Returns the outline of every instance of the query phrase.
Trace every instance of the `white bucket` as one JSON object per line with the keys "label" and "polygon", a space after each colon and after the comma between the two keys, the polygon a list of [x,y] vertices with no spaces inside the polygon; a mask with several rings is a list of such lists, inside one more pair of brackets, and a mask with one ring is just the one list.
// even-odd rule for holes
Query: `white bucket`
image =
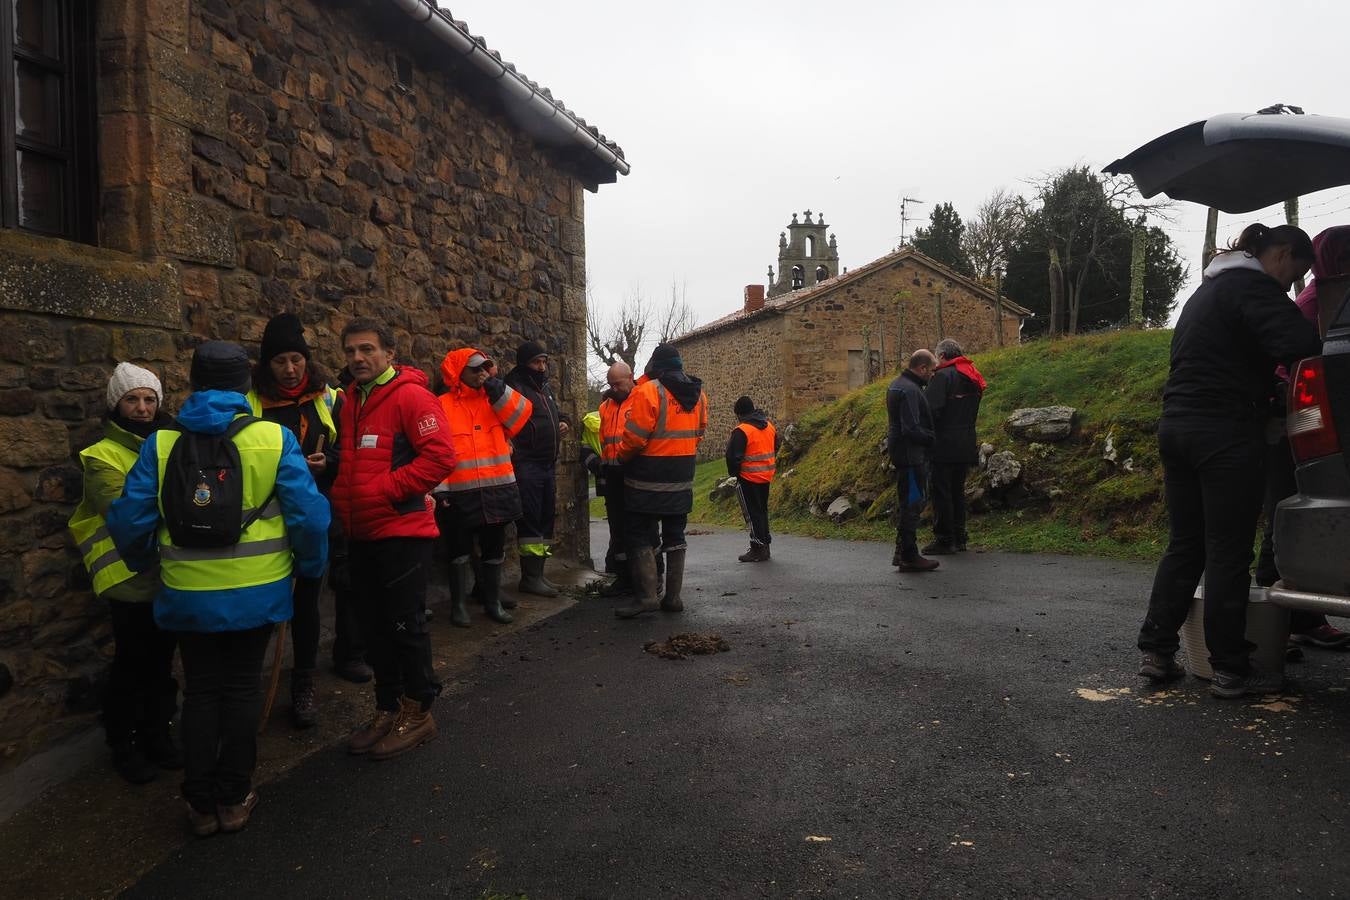
{"label": "white bucket", "polygon": [[[1246,639],[1256,645],[1251,657],[1253,662],[1262,672],[1282,676],[1285,664],[1285,652],[1289,629],[1289,609],[1267,602],[1265,588],[1250,588],[1247,612]],[[1203,583],[1197,590],[1189,615],[1180,632],[1181,647],[1185,657],[1185,669],[1197,678],[1209,680],[1213,675],[1203,628],[1204,610]]]}

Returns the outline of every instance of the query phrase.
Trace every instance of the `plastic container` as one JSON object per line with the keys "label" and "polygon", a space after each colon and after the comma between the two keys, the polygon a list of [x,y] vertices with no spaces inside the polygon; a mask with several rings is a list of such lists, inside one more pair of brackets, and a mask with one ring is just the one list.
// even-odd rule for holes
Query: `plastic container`
{"label": "plastic container", "polygon": [[[1247,612],[1246,639],[1257,646],[1251,656],[1253,663],[1264,672],[1283,676],[1286,644],[1289,633],[1289,610],[1267,601],[1265,588],[1250,588]],[[1185,656],[1185,669],[1199,679],[1210,680],[1213,676],[1203,630],[1204,605],[1203,583],[1197,590],[1189,615],[1180,632],[1181,647]]]}

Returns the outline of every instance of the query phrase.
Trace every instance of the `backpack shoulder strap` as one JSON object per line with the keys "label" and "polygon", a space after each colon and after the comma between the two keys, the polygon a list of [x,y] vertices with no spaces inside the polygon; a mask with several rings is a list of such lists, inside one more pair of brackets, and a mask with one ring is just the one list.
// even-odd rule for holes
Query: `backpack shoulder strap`
{"label": "backpack shoulder strap", "polygon": [[247,415],[234,418],[223,434],[224,439],[231,440],[241,431],[248,426],[257,422],[264,421],[260,418],[252,415]]}

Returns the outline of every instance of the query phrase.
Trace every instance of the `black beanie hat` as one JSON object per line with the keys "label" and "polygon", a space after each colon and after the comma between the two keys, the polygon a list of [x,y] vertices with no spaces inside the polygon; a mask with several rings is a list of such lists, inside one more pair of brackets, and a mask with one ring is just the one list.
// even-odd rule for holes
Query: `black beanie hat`
{"label": "black beanie hat", "polygon": [[270,319],[265,326],[260,349],[260,358],[265,364],[283,352],[299,352],[307,361],[310,357],[310,350],[304,336],[304,327],[299,317],[292,313],[282,313]]}
{"label": "black beanie hat", "polygon": [[516,362],[517,366],[523,367],[535,358],[548,355],[548,352],[542,343],[538,341],[529,341],[520,345],[516,352]]}
{"label": "black beanie hat", "polygon": [[671,344],[662,344],[655,347],[647,368],[652,372],[680,371],[684,368],[678,348]]}
{"label": "black beanie hat", "polygon": [[246,394],[251,388],[251,366],[247,355],[242,347],[234,343],[219,341],[209,341],[200,345],[193,354],[190,372],[190,380],[194,390],[226,390]]}
{"label": "black beanie hat", "polygon": [[739,417],[748,416],[755,412],[755,406],[753,401],[748,395],[743,395],[736,400],[733,408],[734,414]]}

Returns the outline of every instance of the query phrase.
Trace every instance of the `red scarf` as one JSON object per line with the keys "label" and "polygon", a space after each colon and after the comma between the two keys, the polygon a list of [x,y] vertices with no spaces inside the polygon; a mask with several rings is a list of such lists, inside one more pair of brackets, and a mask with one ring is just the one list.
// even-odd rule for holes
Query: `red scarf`
{"label": "red scarf", "polygon": [[968,378],[977,385],[978,389],[983,392],[987,384],[986,380],[967,357],[959,356],[953,359],[945,361],[939,364],[939,369],[951,366],[955,366],[958,372]]}

